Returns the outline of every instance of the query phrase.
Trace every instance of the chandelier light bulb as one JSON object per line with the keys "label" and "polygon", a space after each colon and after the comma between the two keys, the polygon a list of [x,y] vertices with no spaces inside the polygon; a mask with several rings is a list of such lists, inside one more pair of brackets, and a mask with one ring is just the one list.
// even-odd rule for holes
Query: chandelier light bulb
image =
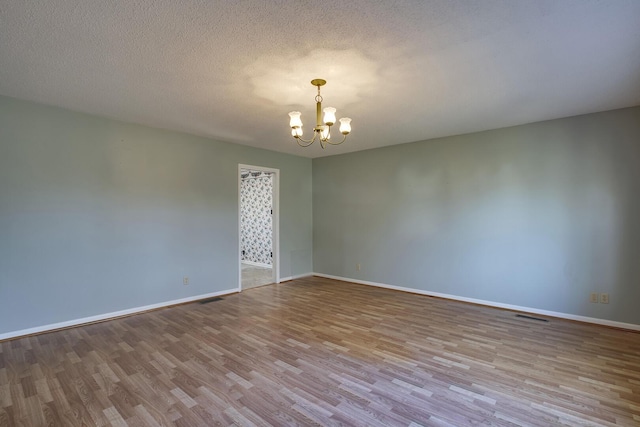
{"label": "chandelier light bulb", "polygon": [[345,135],[349,134],[351,130],[351,118],[346,117],[340,119],[340,132]]}
{"label": "chandelier light bulb", "polygon": [[301,127],[294,127],[291,132],[292,136],[297,138],[302,136],[303,135],[303,131]]}
{"label": "chandelier light bulb", "polygon": [[289,113],[290,119],[290,126],[291,128],[302,127],[301,114],[301,113],[297,111],[293,111]]}
{"label": "chandelier light bulb", "polygon": [[321,131],[321,135],[320,135],[322,140],[326,140],[330,139],[330,137],[329,126],[325,125],[321,126],[320,127]]}
{"label": "chandelier light bulb", "polygon": [[335,112],[336,114],[336,108],[331,107],[327,107],[323,109],[324,113],[324,123],[328,126],[332,126],[336,121],[336,117]]}

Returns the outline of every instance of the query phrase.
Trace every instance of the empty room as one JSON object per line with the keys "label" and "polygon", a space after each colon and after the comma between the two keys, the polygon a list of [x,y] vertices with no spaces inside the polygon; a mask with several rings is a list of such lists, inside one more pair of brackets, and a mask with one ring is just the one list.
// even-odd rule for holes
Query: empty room
{"label": "empty room", "polygon": [[42,2],[3,0],[0,5],[0,426],[640,426],[640,0],[433,0],[351,1],[53,0]]}

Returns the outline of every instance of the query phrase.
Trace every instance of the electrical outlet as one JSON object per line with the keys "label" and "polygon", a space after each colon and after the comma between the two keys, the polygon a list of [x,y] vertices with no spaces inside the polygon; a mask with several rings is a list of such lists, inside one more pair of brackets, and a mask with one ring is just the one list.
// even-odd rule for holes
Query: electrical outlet
{"label": "electrical outlet", "polygon": [[593,303],[598,303],[599,301],[599,294],[594,292],[590,294],[590,302]]}
{"label": "electrical outlet", "polygon": [[361,264],[357,263],[359,264],[356,264],[356,269],[357,271],[361,271]]}
{"label": "electrical outlet", "polygon": [[188,277],[184,277],[183,280],[183,285],[188,285],[189,283],[189,279]]}
{"label": "electrical outlet", "polygon": [[600,295],[600,303],[605,304],[609,304],[609,294],[607,293],[603,293],[601,294]]}

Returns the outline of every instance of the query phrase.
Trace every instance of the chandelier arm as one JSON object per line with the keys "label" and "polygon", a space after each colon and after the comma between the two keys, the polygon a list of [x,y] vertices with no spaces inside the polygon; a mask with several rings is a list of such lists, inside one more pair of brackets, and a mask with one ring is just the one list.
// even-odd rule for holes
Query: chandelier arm
{"label": "chandelier arm", "polygon": [[343,139],[339,142],[333,142],[329,140],[326,140],[326,142],[332,145],[339,145],[343,143],[346,140],[347,136],[348,135],[344,135]]}
{"label": "chandelier arm", "polygon": [[301,143],[299,139],[296,139],[299,146],[302,147],[309,147],[314,141],[315,140],[308,141],[310,142],[304,141],[306,143]]}
{"label": "chandelier arm", "polygon": [[300,137],[294,137],[296,140],[301,141],[305,143],[309,143],[309,144],[314,142],[315,138],[309,139],[311,140],[306,140]]}
{"label": "chandelier arm", "polygon": [[[296,140],[299,146],[303,147],[307,147],[309,146],[316,140],[317,134],[315,131],[314,134],[312,138],[308,140],[306,140],[301,137],[294,137]],[[300,144],[302,143],[299,141],[301,141],[305,144]]]}

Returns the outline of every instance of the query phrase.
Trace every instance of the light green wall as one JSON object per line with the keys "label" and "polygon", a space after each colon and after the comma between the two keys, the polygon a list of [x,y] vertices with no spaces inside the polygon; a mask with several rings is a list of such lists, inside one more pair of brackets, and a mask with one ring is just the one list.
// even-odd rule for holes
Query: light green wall
{"label": "light green wall", "polygon": [[[298,157],[100,118],[0,96],[0,333],[20,330],[235,288],[238,284],[238,163],[280,169],[280,240],[281,278],[312,272],[311,159]],[[190,276],[190,285],[182,285],[182,276]]]}
{"label": "light green wall", "polygon": [[[341,155],[313,160],[100,118],[0,96],[0,334],[229,289],[237,287],[238,163],[277,168],[281,170],[280,195],[281,277],[316,272],[410,288],[636,324],[640,324],[640,311],[634,306],[640,298],[640,107]],[[610,305],[588,303],[589,292],[610,292]],[[182,276],[190,276],[190,286],[182,286]]]}
{"label": "light green wall", "polygon": [[[629,323],[640,324],[640,170],[640,107],[635,107],[478,133],[313,159],[314,272],[500,303]],[[611,304],[590,304],[589,292],[609,292]]]}

